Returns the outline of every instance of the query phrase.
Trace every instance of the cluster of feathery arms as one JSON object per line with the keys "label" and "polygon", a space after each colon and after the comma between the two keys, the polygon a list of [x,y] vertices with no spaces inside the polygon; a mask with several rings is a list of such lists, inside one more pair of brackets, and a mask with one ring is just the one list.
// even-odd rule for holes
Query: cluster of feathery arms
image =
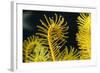
{"label": "cluster of feathery arms", "polygon": [[[64,17],[60,15],[59,17],[55,12],[55,16],[51,18],[50,17],[48,18],[45,14],[44,17],[46,21],[45,23],[44,21],[40,19],[41,25],[37,25],[38,31],[36,34],[37,35],[33,35],[27,38],[27,40],[24,40],[23,47],[23,61],[27,63],[28,62],[38,62],[55,61],[72,60],[81,60],[90,59],[91,57],[91,52],[90,41],[91,43],[90,34],[90,14],[82,13],[77,17],[78,31],[76,34],[76,39],[78,43],[79,49],[75,49],[75,48],[70,46],[69,50],[65,45],[67,41],[68,36],[65,35],[68,34],[69,27],[68,26],[67,22],[65,22]],[[64,48],[63,49],[63,50],[60,49]],[[39,37],[40,36],[42,37]]]}

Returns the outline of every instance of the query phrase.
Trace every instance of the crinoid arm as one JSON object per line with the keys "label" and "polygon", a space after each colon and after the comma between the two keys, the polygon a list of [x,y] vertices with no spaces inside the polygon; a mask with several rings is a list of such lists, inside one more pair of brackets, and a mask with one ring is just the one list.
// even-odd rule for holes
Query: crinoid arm
{"label": "crinoid arm", "polygon": [[59,59],[60,61],[65,60],[79,60],[80,56],[80,52],[78,51],[79,50],[72,47],[69,48],[69,50],[66,46],[65,48],[59,55]]}
{"label": "crinoid arm", "polygon": [[28,39],[24,41],[23,46],[23,61],[27,63],[28,62],[43,62],[51,60],[50,59],[50,52],[49,52],[47,47],[43,46],[44,43],[43,40],[35,36],[31,36],[27,38]]}
{"label": "crinoid arm", "polygon": [[36,33],[38,36],[42,36],[46,42],[49,42],[45,44],[47,45],[48,44],[52,58],[53,62],[54,61],[58,60],[57,56],[59,55],[60,51],[59,50],[63,47],[66,42],[66,40],[65,39],[69,37],[65,35],[69,32],[67,32],[68,28],[67,23],[64,18],[64,17],[60,15],[59,17],[55,12],[55,17],[50,18],[49,16],[48,19],[46,15],[44,15],[44,17],[46,22],[44,22],[44,21],[40,19],[41,25],[37,26],[38,27],[38,31],[40,32]]}
{"label": "crinoid arm", "polygon": [[79,24],[78,29],[78,33],[75,35],[77,36],[76,39],[78,41],[78,45],[81,52],[80,51],[81,56],[80,54],[80,59],[90,59],[91,53],[91,34],[90,29],[91,19],[91,15],[88,13],[81,13],[79,17],[78,15],[77,22],[78,26]]}

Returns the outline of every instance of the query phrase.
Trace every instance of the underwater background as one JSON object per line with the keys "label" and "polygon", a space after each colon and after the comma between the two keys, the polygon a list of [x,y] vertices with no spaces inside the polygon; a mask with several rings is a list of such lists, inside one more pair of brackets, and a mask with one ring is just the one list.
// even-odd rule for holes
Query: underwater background
{"label": "underwater background", "polygon": [[[81,26],[78,24],[77,19],[78,21],[78,16],[80,16],[81,18],[79,19],[85,23],[85,20],[84,19],[86,14],[86,16],[89,16],[90,13],[81,12],[85,15],[81,15],[81,17],[80,14],[82,13],[76,12],[66,12],[52,11],[43,11],[29,10],[23,10],[23,42],[29,37],[33,35],[35,36],[38,31],[39,27],[38,29],[37,25],[41,26],[40,18],[41,19],[43,19],[41,20],[47,24],[45,17],[44,19],[44,15],[45,13],[46,17],[50,18],[54,17],[54,13],[55,14],[59,15],[57,16],[61,15],[64,19],[64,21],[67,21],[67,26],[69,27],[67,31],[69,33],[64,35],[67,37],[68,35],[68,38],[64,39],[67,41],[64,45],[60,50],[61,51],[63,51],[63,47],[64,49],[66,45],[69,50],[67,51],[70,52],[70,45],[72,48],[73,46],[75,50],[76,48],[78,52],[79,51],[80,54],[80,46],[78,44],[79,41],[77,39],[77,35],[76,35],[78,32],[79,31],[78,26]],[[44,38],[45,40],[45,38],[41,36],[37,36],[40,38]],[[89,38],[91,37],[87,37],[85,38]],[[80,21],[79,23],[82,24]],[[76,54],[75,52],[73,55]],[[25,56],[26,55],[22,56],[25,57]],[[79,55],[78,58],[80,58]],[[88,32],[90,32],[89,30]],[[83,35],[84,37],[84,34]]]}

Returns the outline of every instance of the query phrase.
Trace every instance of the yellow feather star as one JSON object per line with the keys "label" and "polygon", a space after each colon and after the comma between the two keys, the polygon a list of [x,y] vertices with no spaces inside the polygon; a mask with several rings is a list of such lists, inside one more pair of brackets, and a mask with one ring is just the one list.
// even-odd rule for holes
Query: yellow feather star
{"label": "yellow feather star", "polygon": [[91,53],[91,32],[90,31],[91,27],[90,29],[91,19],[91,15],[89,14],[81,13],[79,17],[78,15],[77,22],[79,25],[78,27],[79,29],[78,33],[76,34],[77,38],[76,38],[78,42],[78,45],[81,51],[80,50],[81,57],[80,55],[80,59],[90,59]]}
{"label": "yellow feather star", "polygon": [[44,43],[41,38],[40,40],[39,38],[35,36],[31,36],[29,37],[28,38],[28,39],[24,41],[23,46],[23,51],[24,57],[23,55],[24,62],[27,62],[25,63],[30,62],[41,62],[42,61],[43,62],[49,60],[50,54],[48,50],[49,49],[43,46]]}
{"label": "yellow feather star", "polygon": [[39,27],[38,31],[40,31],[36,34],[39,35],[45,38],[44,40],[46,41],[46,46],[48,43],[51,54],[53,62],[54,61],[58,59],[57,57],[59,53],[59,51],[66,42],[65,38],[69,38],[68,37],[64,35],[67,34],[68,26],[67,27],[67,22],[65,23],[64,19],[60,14],[59,18],[56,13],[55,16],[55,20],[54,17],[50,18],[49,16],[49,20],[46,15],[44,15],[46,22],[43,22],[41,19],[40,21],[42,25],[43,26],[38,25],[40,26],[37,25],[38,29]]}

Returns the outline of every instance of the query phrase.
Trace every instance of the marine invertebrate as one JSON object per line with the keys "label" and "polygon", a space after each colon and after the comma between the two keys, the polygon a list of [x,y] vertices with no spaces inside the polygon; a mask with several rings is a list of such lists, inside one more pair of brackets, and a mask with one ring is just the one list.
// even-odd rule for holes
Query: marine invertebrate
{"label": "marine invertebrate", "polygon": [[28,39],[24,41],[23,46],[23,53],[24,57],[23,55],[23,61],[26,62],[41,62],[42,61],[43,62],[49,60],[50,60],[50,54],[47,47],[43,46],[44,42],[42,41],[43,40],[35,36],[31,36],[27,38]]}
{"label": "marine invertebrate", "polygon": [[56,13],[55,16],[55,17],[50,18],[49,16],[49,20],[46,15],[44,15],[46,22],[45,22],[40,19],[40,21],[42,25],[37,25],[38,29],[38,31],[40,32],[36,33],[39,37],[40,36],[44,37],[44,39],[46,43],[45,42],[46,46],[48,44],[51,54],[52,58],[53,61],[58,60],[58,56],[60,52],[59,51],[64,45],[66,42],[66,40],[64,39],[68,38],[68,36],[64,36],[68,33],[67,31],[68,29],[67,22],[64,21],[64,17],[60,15],[59,17]]}
{"label": "marine invertebrate", "polygon": [[81,54],[80,59],[89,59],[91,55],[91,32],[90,31],[91,27],[90,29],[91,19],[91,15],[88,13],[81,13],[79,17],[78,15],[77,22],[78,26],[79,24],[78,29],[79,30],[78,33],[76,35],[77,37],[76,38],[78,42],[79,49],[81,50],[80,53]]}

